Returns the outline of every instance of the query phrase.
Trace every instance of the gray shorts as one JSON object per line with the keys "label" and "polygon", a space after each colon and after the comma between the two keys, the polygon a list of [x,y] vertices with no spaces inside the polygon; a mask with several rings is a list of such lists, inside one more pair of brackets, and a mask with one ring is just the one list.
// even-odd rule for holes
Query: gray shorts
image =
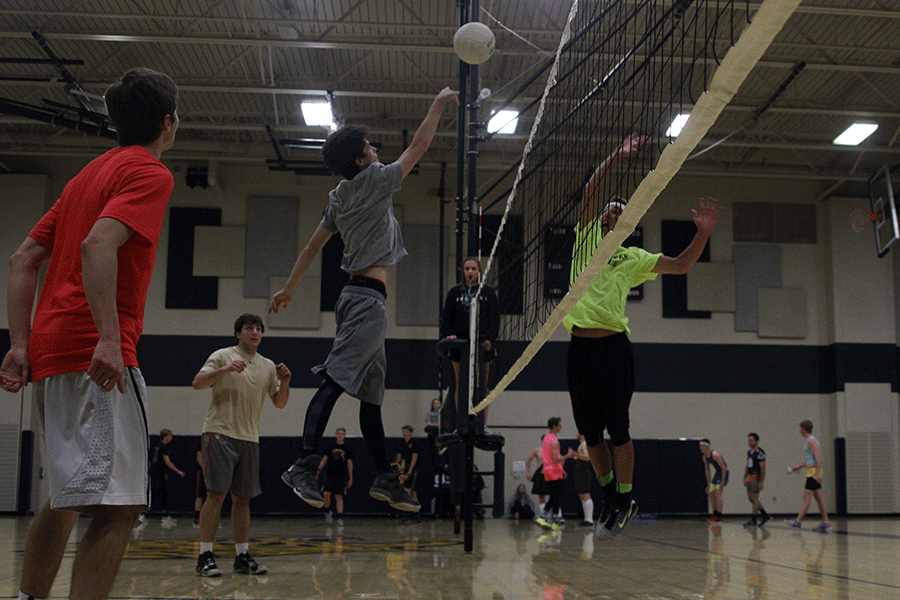
{"label": "gray shorts", "polygon": [[77,510],[99,505],[138,506],[150,507],[150,491],[148,469],[149,442],[146,415],[146,386],[138,367],[127,367],[125,373],[125,394],[120,393],[117,388],[105,393],[82,371],[49,376],[35,383],[35,397],[46,446],[51,508]]}
{"label": "gray shorts", "polygon": [[759,494],[759,480],[755,480],[747,483],[746,484],[748,494]]}
{"label": "gray shorts", "polygon": [[343,289],[335,306],[335,316],[337,329],[332,348],[324,364],[315,367],[311,370],[318,375],[325,372],[350,395],[362,401],[380,406],[383,402],[386,365],[384,342],[387,326],[384,297],[376,290],[347,284]]}
{"label": "gray shorts", "polygon": [[244,498],[252,498],[258,496],[261,492],[259,477],[259,444],[252,442],[231,438],[222,434],[204,432],[201,439],[201,447],[203,455],[203,469],[207,490],[216,493],[226,493],[230,491],[233,496]]}

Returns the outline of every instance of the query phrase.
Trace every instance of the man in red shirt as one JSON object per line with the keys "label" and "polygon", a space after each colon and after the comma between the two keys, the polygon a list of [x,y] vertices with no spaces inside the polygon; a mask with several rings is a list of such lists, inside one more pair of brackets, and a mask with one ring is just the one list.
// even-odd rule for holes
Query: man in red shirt
{"label": "man in red shirt", "polygon": [[[33,522],[26,545],[19,599],[47,598],[59,568],[73,524],[81,512],[91,514],[91,522],[78,548],[72,568],[70,598],[107,598],[119,568],[134,521],[149,504],[146,386],[137,365],[136,345],[142,330],[144,307],[165,210],[174,185],[173,176],[159,160],[161,153],[172,147],[178,125],[176,85],[167,75],[143,68],[130,70],[107,90],[105,99],[120,145],[94,160],[69,182],[57,202],[31,232],[10,260],[8,308],[11,347],[0,366],[0,384],[6,391],[17,392],[32,378],[47,447],[50,501]],[[32,325],[31,316],[41,265],[49,263]]]}

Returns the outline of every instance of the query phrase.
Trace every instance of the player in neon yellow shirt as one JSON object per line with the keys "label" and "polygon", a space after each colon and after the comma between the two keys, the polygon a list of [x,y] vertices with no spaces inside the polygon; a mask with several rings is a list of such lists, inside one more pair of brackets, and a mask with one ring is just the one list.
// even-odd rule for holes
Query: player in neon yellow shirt
{"label": "player in neon yellow shirt", "polygon": [[[634,452],[629,432],[629,407],[634,388],[634,364],[627,319],[624,310],[629,289],[660,274],[686,274],[698,260],[722,210],[715,199],[701,199],[699,209],[691,210],[698,232],[685,250],[677,257],[649,253],[639,248],[619,248],[563,322],[571,334],[567,360],[567,378],[574,416],[579,433],[585,436],[592,465],[604,492],[604,503],[596,535],[603,540],[619,534],[637,511],[637,505],[631,498]],[[600,195],[611,172],[622,159],[636,152],[648,138],[632,134],[596,170],[584,188],[572,262],[572,281],[584,269],[603,236],[614,229],[626,203],[622,198],[613,198],[602,207]],[[603,439],[604,429],[608,431],[614,447],[614,454],[610,453]],[[618,479],[613,475],[613,458]]]}

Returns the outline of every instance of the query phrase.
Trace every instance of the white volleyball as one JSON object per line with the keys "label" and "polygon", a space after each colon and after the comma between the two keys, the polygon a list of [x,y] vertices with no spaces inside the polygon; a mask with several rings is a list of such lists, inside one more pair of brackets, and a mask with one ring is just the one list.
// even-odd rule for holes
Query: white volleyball
{"label": "white volleyball", "polygon": [[454,51],[461,60],[469,64],[480,64],[489,59],[493,52],[495,45],[495,36],[489,27],[479,22],[470,22],[459,28],[454,36]]}

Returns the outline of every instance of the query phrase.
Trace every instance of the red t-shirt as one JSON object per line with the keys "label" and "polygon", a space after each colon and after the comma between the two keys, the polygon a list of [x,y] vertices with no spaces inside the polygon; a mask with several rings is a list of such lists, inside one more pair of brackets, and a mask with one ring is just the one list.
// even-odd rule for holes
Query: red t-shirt
{"label": "red t-shirt", "polygon": [[133,235],[118,250],[117,301],[123,360],[126,366],[137,366],[136,345],[142,330],[144,309],[164,214],[174,186],[173,176],[166,167],[141,146],[128,146],[111,150],[94,160],[67,184],[60,198],[28,235],[41,245],[52,251],[48,269],[38,302],[29,347],[33,380],[56,374],[88,370],[99,336],[84,291],[82,279],[81,244],[99,218],[108,217],[118,220],[133,230]]}

